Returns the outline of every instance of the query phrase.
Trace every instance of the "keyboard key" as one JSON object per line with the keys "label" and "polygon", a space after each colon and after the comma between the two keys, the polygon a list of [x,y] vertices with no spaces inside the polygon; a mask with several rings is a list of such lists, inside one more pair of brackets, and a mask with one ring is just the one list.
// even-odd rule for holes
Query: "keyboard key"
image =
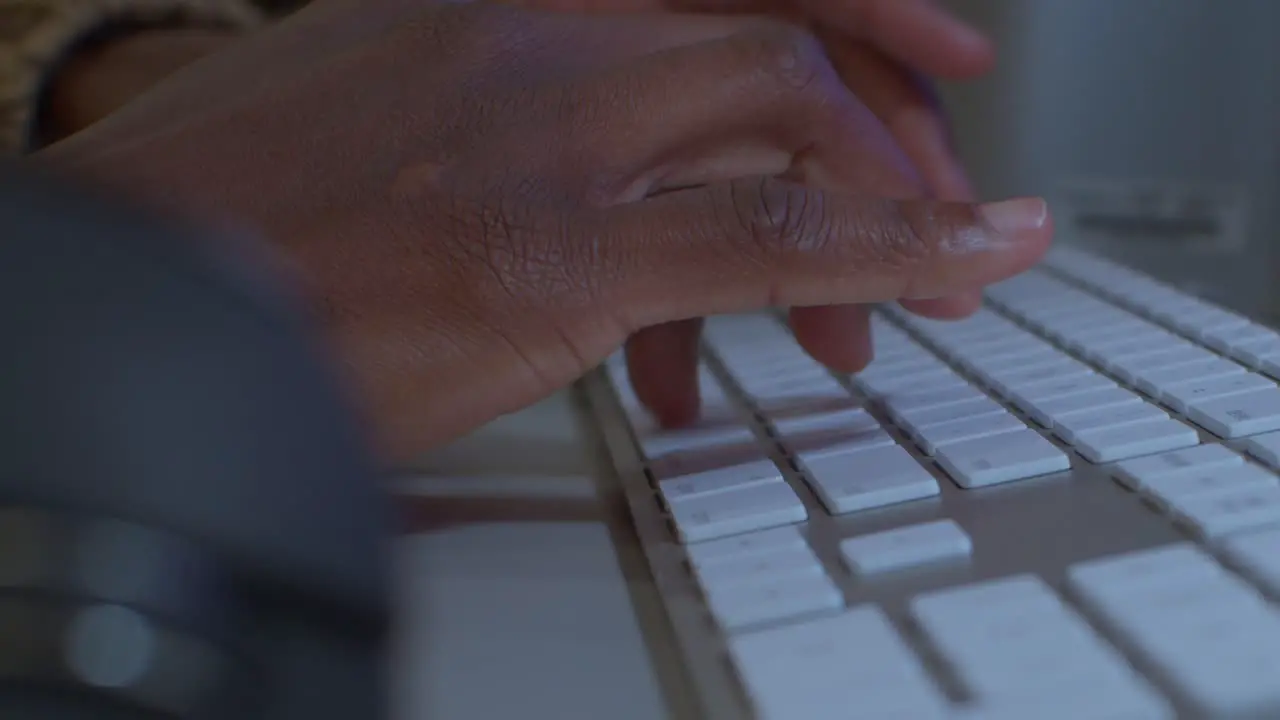
{"label": "keyboard key", "polygon": [[1095,561],[1071,568],[1067,574],[1073,589],[1095,613],[1158,674],[1200,717],[1274,717],[1280,710],[1280,684],[1274,681],[1280,669],[1280,615],[1267,606],[1243,581],[1222,569],[1206,554],[1182,544],[1117,559]]}
{"label": "keyboard key", "polygon": [[1189,418],[1217,436],[1228,439],[1280,430],[1280,388],[1271,387],[1257,392],[1201,401],[1189,405],[1187,412]]}
{"label": "keyboard key", "polygon": [[685,546],[685,551],[691,565],[695,567],[711,566],[723,562],[736,560],[740,558],[773,551],[803,549],[808,548],[808,544],[795,526],[784,526]]}
{"label": "keyboard key", "polygon": [[1039,578],[1021,576],[929,593],[911,600],[912,618],[979,705],[1036,697],[1046,705],[1074,701],[1081,693],[1112,696],[1103,706],[1127,707],[1135,694],[1149,698],[1149,690],[1114,649],[1108,645],[1073,611],[1063,604]]}
{"label": "keyboard key", "polygon": [[1268,590],[1274,596],[1280,596],[1280,528],[1253,533],[1247,533],[1234,536],[1224,541],[1224,550],[1228,560],[1241,569],[1245,574]]}
{"label": "keyboard key", "polygon": [[670,511],[680,540],[685,543],[698,542],[745,532],[801,522],[807,519],[807,511],[799,498],[787,483],[779,481],[703,496],[689,498],[671,504]]}
{"label": "keyboard key", "polygon": [[937,454],[938,462],[957,484],[966,489],[1025,479],[1070,470],[1070,461],[1066,453],[1034,431],[1028,429],[1015,432],[960,442],[941,448]]}
{"label": "keyboard key", "polygon": [[934,720],[947,716],[948,702],[913,651],[908,647],[880,608],[865,606],[835,616],[733,637],[729,643],[730,656],[759,720]]}
{"label": "keyboard key", "polygon": [[748,586],[787,582],[801,582],[808,579],[818,579],[825,576],[825,572],[818,558],[808,546],[767,550],[752,555],[723,560],[719,562],[691,566],[700,585],[707,592],[726,592]]}
{"label": "keyboard key", "polygon": [[1256,465],[1243,463],[1230,467],[1218,467],[1157,477],[1147,481],[1141,492],[1166,506],[1228,495],[1280,486],[1280,480],[1272,473]]}
{"label": "keyboard key", "polygon": [[926,407],[900,414],[899,421],[905,431],[919,442],[919,434],[923,429],[960,420],[975,419],[986,416],[1004,414],[1008,412],[997,403],[987,398],[983,397],[959,403],[937,407]]}
{"label": "keyboard key", "polygon": [[842,453],[825,453],[815,456],[800,455],[797,461],[815,493],[830,514],[839,515],[938,495],[940,491],[937,481],[909,452],[897,445]]}
{"label": "keyboard key", "polygon": [[1200,442],[1198,433],[1192,428],[1170,417],[1151,421],[1089,430],[1075,437],[1073,445],[1082,456],[1093,463],[1104,463],[1193,446]]}
{"label": "keyboard key", "polygon": [[896,420],[913,411],[928,408],[937,408],[984,398],[984,394],[968,385],[963,385],[940,390],[907,390],[885,396],[881,401],[891,416]]}
{"label": "keyboard key", "polygon": [[1201,537],[1212,540],[1234,533],[1280,524],[1280,488],[1274,485],[1258,488],[1245,488],[1232,492],[1226,492],[1203,498],[1194,496],[1170,502],[1171,509],[1181,521],[1188,525]]}
{"label": "keyboard key", "polygon": [[778,436],[784,440],[795,436],[821,432],[840,431],[857,433],[881,429],[881,424],[864,409],[852,407],[820,412],[787,416],[779,413],[773,414],[770,420]]}
{"label": "keyboard key", "polygon": [[728,631],[736,631],[758,625],[816,613],[836,611],[843,607],[844,601],[840,591],[828,577],[821,575],[797,579],[791,578],[758,584],[742,584],[723,587],[704,588],[710,612],[718,625]]}
{"label": "keyboard key", "polygon": [[675,504],[690,498],[714,494],[772,482],[782,482],[783,474],[772,460],[762,460],[753,463],[666,479],[659,481],[658,488],[667,504]]}
{"label": "keyboard key", "polygon": [[1119,387],[1108,387],[1103,389],[1030,402],[1023,410],[1038,423],[1047,428],[1055,429],[1060,421],[1065,421],[1075,415],[1115,408],[1119,406],[1144,403],[1142,398],[1134,393]]}
{"label": "keyboard key", "polygon": [[1244,458],[1225,446],[1214,444],[1205,444],[1194,447],[1126,461],[1119,463],[1113,472],[1113,476],[1124,485],[1133,489],[1145,490],[1167,478],[1174,478],[1202,472],[1215,472],[1244,465]]}
{"label": "keyboard key", "polygon": [[1024,387],[1011,394],[1010,398],[1016,406],[1024,410],[1034,406],[1041,402],[1071,395],[1086,393],[1093,391],[1117,387],[1116,383],[1100,375],[1083,376]]}
{"label": "keyboard key", "polygon": [[1241,374],[1247,371],[1244,367],[1236,363],[1217,357],[1211,357],[1203,360],[1158,367],[1136,373],[1136,383],[1138,388],[1154,397],[1159,397],[1163,388],[1198,381]]}
{"label": "keyboard key", "polygon": [[1154,421],[1169,418],[1168,414],[1156,406],[1143,402],[1136,402],[1077,413],[1066,417],[1054,418],[1052,424],[1055,435],[1070,443],[1075,443],[1077,436],[1094,431]]}
{"label": "keyboard key", "polygon": [[1026,429],[1027,425],[1009,412],[999,414],[987,415],[955,421],[949,423],[934,425],[921,429],[917,440],[926,454],[933,456],[941,447],[963,441],[991,436]]}
{"label": "keyboard key", "polygon": [[1260,391],[1276,388],[1276,384],[1254,373],[1212,378],[1160,388],[1158,399],[1164,404],[1179,412],[1187,413],[1190,406],[1212,399],[1242,394],[1250,394]]}
{"label": "keyboard key", "polygon": [[938,562],[966,558],[972,553],[972,544],[967,534],[952,520],[941,520],[845,539],[840,544],[840,551],[851,571],[859,576],[903,569]]}
{"label": "keyboard key", "polygon": [[1273,469],[1280,469],[1280,432],[1273,432],[1254,436],[1244,441],[1244,448],[1248,454],[1262,462]]}

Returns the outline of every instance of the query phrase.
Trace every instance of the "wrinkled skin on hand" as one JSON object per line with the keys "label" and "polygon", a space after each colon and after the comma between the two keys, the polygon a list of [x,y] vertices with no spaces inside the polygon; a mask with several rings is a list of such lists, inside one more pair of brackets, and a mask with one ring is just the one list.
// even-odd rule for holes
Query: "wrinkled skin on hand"
{"label": "wrinkled skin on hand", "polygon": [[[754,13],[787,19],[813,28],[822,40],[829,59],[846,84],[887,127],[924,182],[869,190],[932,196],[952,200],[969,200],[974,197],[965,172],[953,150],[948,124],[933,91],[931,77],[966,79],[985,73],[993,61],[991,46],[981,34],[949,15],[932,0],[504,0],[510,4],[559,10],[621,13],[658,10],[731,14]],[[629,342],[629,366],[640,397],[670,423],[690,420],[697,410],[696,353],[700,324],[696,319],[644,329]],[[793,309],[790,320],[799,341],[818,359],[840,370],[855,371],[871,360],[873,349],[866,306],[846,305]],[[908,300],[903,305],[919,314],[941,318],[966,316],[980,306],[980,292],[967,292],[948,297]]]}
{"label": "wrinkled skin on hand", "polygon": [[917,194],[920,178],[876,115],[846,86],[815,35],[796,26],[757,18],[570,15],[475,4],[425,4],[417,0],[322,0],[281,24],[191,66],[110,118],[35,158],[51,168],[87,176],[154,206],[217,221],[227,217],[257,225],[295,269],[390,458],[402,459],[564,387],[645,328],[721,313],[775,306],[807,307],[942,297],[967,293],[1030,266],[1047,247],[1052,228],[1042,201],[1026,200],[991,206],[929,200],[888,200]]}

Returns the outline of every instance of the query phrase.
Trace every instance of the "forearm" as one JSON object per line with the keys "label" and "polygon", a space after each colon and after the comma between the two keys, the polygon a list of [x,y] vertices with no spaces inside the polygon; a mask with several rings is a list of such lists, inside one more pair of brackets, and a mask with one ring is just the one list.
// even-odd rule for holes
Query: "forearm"
{"label": "forearm", "polygon": [[244,32],[261,24],[261,15],[248,0],[7,0],[0,0],[0,155],[26,154],[53,139],[81,129],[201,53],[210,51],[222,38]]}

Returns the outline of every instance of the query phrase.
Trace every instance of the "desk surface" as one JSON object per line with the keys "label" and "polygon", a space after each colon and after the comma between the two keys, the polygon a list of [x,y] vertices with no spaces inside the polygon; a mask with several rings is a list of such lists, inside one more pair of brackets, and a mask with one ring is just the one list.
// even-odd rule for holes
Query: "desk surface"
{"label": "desk surface", "polygon": [[423,459],[414,475],[397,483],[396,491],[408,507],[412,532],[398,542],[397,632],[393,653],[394,718],[400,720],[497,718],[645,720],[693,715],[658,599],[628,523],[625,507],[609,482],[607,462],[583,428],[571,396],[566,393],[499,421]]}

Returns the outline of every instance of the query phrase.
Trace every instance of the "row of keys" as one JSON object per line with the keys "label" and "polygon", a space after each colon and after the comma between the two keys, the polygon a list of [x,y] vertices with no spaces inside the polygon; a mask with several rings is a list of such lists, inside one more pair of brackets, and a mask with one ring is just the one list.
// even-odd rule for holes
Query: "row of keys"
{"label": "row of keys", "polygon": [[1203,551],[1190,544],[1180,544],[1082,563],[1068,570],[1068,587],[1081,602],[1122,644],[1136,654],[1164,686],[1200,714],[1210,717],[1275,717],[1280,710],[1280,615],[1253,586],[1231,573]]}
{"label": "row of keys", "polygon": [[[944,323],[900,314],[901,321],[921,334],[940,354],[967,370],[994,393],[1052,431],[1091,462],[1102,463],[1198,444],[1200,438],[1194,429],[1174,419],[1158,407],[1151,404],[1017,324],[987,309],[965,320]],[[1000,415],[986,414],[967,422],[991,425]],[[984,413],[991,413],[987,405],[975,406]]]}
{"label": "row of keys", "polygon": [[688,546],[687,554],[689,565],[707,602],[712,617],[725,632],[732,633],[755,625],[843,608],[843,595],[826,573],[817,557],[796,528],[791,526],[777,528]]}
{"label": "row of keys", "polygon": [[[1034,270],[989,288],[988,299],[1001,310],[1071,353],[1105,370],[1109,375],[1185,416],[1221,438],[1235,438],[1280,429],[1280,389],[1274,382],[1198,344],[1072,286],[1044,272]],[[1084,362],[1077,368],[1063,365],[1064,371],[1084,372]]]}
{"label": "row of keys", "polygon": [[[1021,707],[1033,711],[1024,717],[1044,717],[1063,705],[1071,710],[1064,717],[1172,717],[1170,707],[1080,615],[1065,604],[1045,583],[1035,576],[1023,575],[929,593],[912,599],[909,606],[912,619],[961,684],[969,700],[978,707],[990,710]],[[1034,698],[1035,706],[1023,706],[1021,701]]]}
{"label": "row of keys", "polygon": [[1063,248],[1056,248],[1045,260],[1045,265],[1072,279],[1102,296],[1144,317],[1196,340],[1254,369],[1260,369],[1274,377],[1280,377],[1280,333],[1251,321],[1245,317],[1179,291],[1144,274],[1100,258]]}
{"label": "row of keys", "polygon": [[[730,638],[730,655],[758,718],[957,718],[983,720],[1023,718],[1170,720],[1177,716],[1165,693],[1206,717],[1275,717],[1280,710],[1280,615],[1252,586],[1192,544],[1177,544],[1078,563],[1067,570],[1067,589],[1106,633],[1099,631],[1038,577],[1019,575],[927,593],[910,599],[907,613],[923,639],[960,685],[963,701],[953,704],[885,613],[874,605]],[[1233,564],[1273,575],[1280,562],[1280,530],[1233,539],[1225,552]],[[1127,656],[1138,658],[1144,673],[1136,671]]]}
{"label": "row of keys", "polygon": [[1068,456],[990,398],[910,336],[877,316],[873,327],[877,348],[877,358],[853,379],[860,389],[883,407],[889,416],[962,487],[977,487],[1031,478],[1070,469]]}
{"label": "row of keys", "polygon": [[714,373],[704,365],[699,370],[700,390],[704,399],[702,418],[694,427],[670,430],[659,427],[639,402],[629,381],[625,361],[618,355],[608,361],[606,367],[661,498],[667,508],[678,539],[686,544],[805,521],[809,513],[777,464],[769,457],[767,440],[760,437],[750,422],[749,415],[734,403]]}
{"label": "row of keys", "polygon": [[1114,477],[1204,539],[1215,540],[1237,533],[1280,523],[1280,478],[1274,472],[1244,460],[1243,456],[1222,445],[1204,445],[1193,448],[1120,462],[1113,470]]}
{"label": "row of keys", "polygon": [[[881,426],[832,375],[804,352],[774,319],[757,315],[749,318],[713,319],[707,324],[707,343],[735,382],[769,425],[779,444],[796,463],[802,476],[828,512],[837,515],[935,496],[941,492],[935,478]],[[764,389],[780,385],[789,388],[790,396],[760,394]]]}

